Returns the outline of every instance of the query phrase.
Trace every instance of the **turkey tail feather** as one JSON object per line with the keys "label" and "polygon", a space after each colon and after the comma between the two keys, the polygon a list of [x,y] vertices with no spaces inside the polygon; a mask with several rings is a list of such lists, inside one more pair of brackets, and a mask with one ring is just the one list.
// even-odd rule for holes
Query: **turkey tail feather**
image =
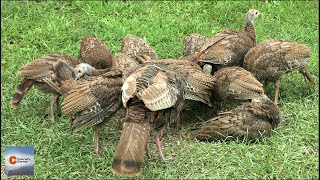
{"label": "turkey tail feather", "polygon": [[127,112],[127,116],[123,128],[119,142],[117,147],[112,165],[112,170],[115,174],[127,176],[136,176],[140,174],[141,170],[141,165],[143,161],[145,153],[146,146],[148,142],[150,127],[149,122],[145,115],[146,113],[144,109],[135,110],[131,110],[134,106],[132,107],[128,107]]}
{"label": "turkey tail feather", "polygon": [[140,174],[141,165],[144,158],[145,150],[149,135],[149,130],[150,126],[149,123],[141,124],[141,125],[134,123],[125,123],[123,129],[116,151],[114,159],[112,166],[112,171],[119,175],[131,176],[135,176]]}
{"label": "turkey tail feather", "polygon": [[33,80],[25,79],[16,87],[15,92],[15,94],[13,95],[11,103],[12,107],[12,108],[16,109],[19,105],[24,96],[26,95],[27,91],[31,88],[34,83],[34,81]]}

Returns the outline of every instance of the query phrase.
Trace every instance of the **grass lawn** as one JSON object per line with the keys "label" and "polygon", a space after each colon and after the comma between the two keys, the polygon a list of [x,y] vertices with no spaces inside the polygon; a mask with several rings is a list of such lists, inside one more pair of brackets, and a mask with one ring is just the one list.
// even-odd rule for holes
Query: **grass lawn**
{"label": "grass lawn", "polygon": [[[44,95],[33,87],[16,111],[10,108],[10,103],[15,87],[20,81],[17,72],[22,65],[53,52],[64,53],[76,58],[79,54],[81,38],[89,34],[94,35],[110,46],[114,54],[120,51],[122,38],[129,33],[144,38],[156,51],[160,58],[176,58],[182,55],[182,45],[184,37],[190,33],[197,32],[209,37],[221,29],[227,28],[243,30],[246,12],[251,8],[258,9],[262,14],[255,22],[258,43],[271,38],[293,40],[311,47],[312,54],[308,67],[317,83],[314,94],[310,88],[310,84],[297,72],[286,75],[281,81],[279,104],[281,112],[281,123],[270,138],[265,138],[254,144],[250,144],[237,141],[225,142],[200,142],[186,139],[186,130],[196,123],[201,123],[207,119],[205,112],[199,112],[200,108],[193,110],[196,114],[184,122],[179,132],[172,128],[163,139],[164,155],[174,157],[174,160],[163,162],[159,160],[155,147],[152,143],[152,159],[145,158],[140,178],[147,179],[155,178],[174,179],[212,178],[217,179],[269,178],[318,179],[318,39],[318,1],[270,2],[238,2],[206,1],[151,2],[147,1],[131,2],[114,1],[102,2],[51,2],[1,1],[1,164],[4,165],[4,153],[5,145],[31,145],[35,147],[35,176],[26,178],[45,179],[62,179],[85,178],[95,179],[120,178],[112,174],[111,167],[114,153],[120,134],[120,113],[105,127],[102,138],[106,145],[103,149],[101,157],[96,157],[93,152],[93,129],[88,129],[80,133],[70,133],[68,117],[61,114],[58,123],[52,123],[49,118],[49,95]],[[269,97],[273,99],[273,87],[270,83],[266,90]],[[1,178],[6,178],[2,172]]]}

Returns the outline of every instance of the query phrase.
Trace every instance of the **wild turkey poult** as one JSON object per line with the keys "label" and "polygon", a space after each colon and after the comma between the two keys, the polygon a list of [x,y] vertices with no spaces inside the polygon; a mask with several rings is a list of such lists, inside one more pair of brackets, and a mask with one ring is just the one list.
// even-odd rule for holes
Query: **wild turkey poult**
{"label": "wild turkey poult", "polygon": [[143,63],[148,64],[161,64],[166,65],[175,71],[181,74],[185,79],[187,85],[186,94],[185,96],[187,100],[190,100],[199,101],[206,104],[211,107],[212,105],[210,101],[211,92],[214,87],[216,79],[212,76],[208,74],[203,73],[201,67],[195,63],[193,62],[183,60],[169,59],[158,59],[160,60],[152,61],[146,61]]}
{"label": "wild turkey poult", "polygon": [[[120,139],[117,146],[112,166],[112,171],[117,174],[128,176],[135,176],[140,174],[141,165],[143,161],[150,131],[158,127],[163,127],[167,124],[173,122],[180,117],[180,113],[184,104],[184,94],[186,86],[183,78],[180,74],[173,71],[165,65],[143,64],[132,70],[128,75],[122,87],[122,98],[123,104],[126,108],[126,115]],[[159,153],[163,157],[160,143],[161,133],[156,136],[156,141]]]}
{"label": "wild turkey poult", "polygon": [[199,127],[195,128],[190,131],[190,136],[199,140],[210,141],[224,140],[229,137],[236,138],[234,139],[241,138],[239,139],[245,138],[248,140],[256,140],[262,136],[270,136],[271,132],[279,125],[280,121],[280,114],[278,106],[271,101],[268,100],[264,102],[253,102],[245,103],[230,111],[222,113],[220,115],[209,120]]}
{"label": "wild turkey poult", "polygon": [[158,57],[155,51],[147,42],[140,38],[136,36],[130,35],[128,35],[122,39],[121,46],[121,52],[125,54],[134,60],[139,61],[137,62],[142,63],[141,55],[142,56],[147,56],[151,60],[157,59]]}
{"label": "wild turkey poult", "polygon": [[87,36],[86,37],[85,36],[81,42],[80,53],[80,61],[86,63],[90,64],[92,66],[97,69],[104,69],[112,66],[112,52],[110,48],[104,43],[95,37],[90,35]]}
{"label": "wild turkey poult", "polygon": [[214,90],[221,99],[226,100],[240,99],[241,100],[251,100],[255,102],[260,102],[269,99],[264,93],[263,85],[254,77],[252,73],[240,67],[227,67],[219,69],[217,72],[215,72],[213,76],[216,80],[216,85]]}
{"label": "wild turkey poult", "polygon": [[[243,58],[250,48],[254,47],[256,43],[256,34],[253,22],[255,18],[257,18],[260,14],[259,10],[250,9],[247,13],[244,30],[244,32],[236,31],[238,30],[226,29],[220,31],[212,37],[204,44],[200,50],[200,52],[195,54],[197,60],[205,64],[205,66],[216,66],[218,69],[225,66],[242,66],[243,62]],[[204,69],[213,69],[211,68],[204,67]]]}
{"label": "wild turkey poult", "polygon": [[50,104],[50,117],[52,121],[55,121],[55,116],[54,107],[57,107],[58,99],[61,94],[57,91],[49,86],[44,80],[47,78],[52,80],[53,70],[53,64],[59,60],[63,61],[70,65],[70,66],[75,67],[78,63],[77,61],[70,57],[66,55],[53,53],[48,55],[44,56],[43,57],[30,62],[22,67],[19,71],[19,75],[24,79],[16,88],[15,93],[12,98],[12,107],[17,108],[29,89],[34,85],[41,91],[45,93],[51,93]]}
{"label": "wild turkey poult", "polygon": [[[125,69],[137,65],[135,61],[123,54],[117,54],[113,60],[113,66],[110,71],[98,76],[86,76],[77,80],[73,77],[67,76],[64,73],[68,71],[67,64],[60,62],[55,67],[55,80],[58,82],[59,86],[52,85],[55,88],[59,89],[65,98],[62,103],[62,111],[71,117],[71,128],[73,132],[78,132],[88,127],[95,126],[95,146],[94,150],[97,155],[99,155],[100,140],[100,134],[103,127],[108,120],[122,107],[121,96],[121,87],[123,83],[122,74]],[[51,86],[52,83],[48,82]]]}
{"label": "wild turkey poult", "polygon": [[194,54],[199,52],[201,48],[208,40],[208,38],[200,34],[194,33],[192,33],[184,38],[183,45],[183,55],[178,59],[182,59],[192,61],[194,60],[195,56]]}
{"label": "wild turkey poult", "polygon": [[191,34],[185,37],[183,45],[184,45],[183,50],[183,56],[193,55],[195,52],[199,52],[201,48],[206,42],[208,39],[208,38],[200,34],[194,33]]}
{"label": "wild turkey poult", "polygon": [[289,73],[293,71],[298,70],[307,78],[314,88],[315,83],[310,73],[305,66],[310,57],[310,49],[306,46],[292,41],[276,40],[268,40],[261,43],[253,48],[249,50],[244,59],[244,68],[251,72],[258,80],[267,82],[270,81],[274,83],[275,94],[274,101],[277,105],[278,101],[280,79],[284,74]]}

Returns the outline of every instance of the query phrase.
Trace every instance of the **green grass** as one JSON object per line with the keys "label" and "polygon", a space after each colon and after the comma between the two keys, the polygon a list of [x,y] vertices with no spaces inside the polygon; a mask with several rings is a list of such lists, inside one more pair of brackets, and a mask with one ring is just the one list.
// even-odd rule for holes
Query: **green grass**
{"label": "green grass", "polygon": [[[99,159],[93,152],[93,130],[89,129],[77,134],[70,132],[68,118],[62,114],[57,123],[51,123],[47,115],[49,111],[49,95],[45,95],[35,89],[31,89],[18,110],[10,109],[10,101],[19,79],[17,72],[21,66],[35,59],[54,52],[64,53],[76,58],[79,54],[81,40],[85,35],[92,34],[98,37],[111,47],[114,54],[120,51],[122,38],[129,33],[144,38],[156,51],[160,58],[176,58],[182,55],[182,43],[185,36],[190,33],[197,32],[209,37],[221,29],[228,28],[242,30],[247,9],[254,8],[260,10],[262,14],[255,22],[258,43],[271,38],[292,40],[308,45],[313,52],[308,67],[317,83],[314,94],[310,89],[310,84],[297,72],[286,75],[281,81],[280,96],[281,124],[270,138],[265,138],[254,144],[243,143],[238,141],[224,142],[200,142],[187,140],[185,134],[188,128],[207,119],[205,113],[195,109],[192,116],[184,123],[181,131],[177,132],[172,128],[164,138],[163,143],[165,156],[174,156],[175,160],[164,162],[160,161],[155,150],[155,144],[151,146],[153,155],[151,159],[145,158],[140,178],[147,179],[155,178],[168,179],[210,178],[219,179],[267,178],[318,179],[318,21],[318,1],[300,2],[225,2],[221,1],[155,2],[144,1],[132,2],[113,1],[109,2],[51,2],[1,1],[1,120],[1,161],[4,165],[4,145],[33,145],[35,149],[35,179],[64,179],[83,178],[98,179],[117,178],[110,169],[116,145],[120,135],[120,115],[113,118],[103,131],[102,139],[108,143]],[[269,96],[273,99],[273,89],[271,83],[266,89]]]}

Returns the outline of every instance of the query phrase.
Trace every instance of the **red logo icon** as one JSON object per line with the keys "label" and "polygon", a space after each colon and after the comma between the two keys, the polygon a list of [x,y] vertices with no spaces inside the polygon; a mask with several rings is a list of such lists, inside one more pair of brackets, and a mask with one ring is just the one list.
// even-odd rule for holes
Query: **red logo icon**
{"label": "red logo icon", "polygon": [[10,164],[16,164],[17,163],[16,158],[15,156],[10,156],[9,161]]}

